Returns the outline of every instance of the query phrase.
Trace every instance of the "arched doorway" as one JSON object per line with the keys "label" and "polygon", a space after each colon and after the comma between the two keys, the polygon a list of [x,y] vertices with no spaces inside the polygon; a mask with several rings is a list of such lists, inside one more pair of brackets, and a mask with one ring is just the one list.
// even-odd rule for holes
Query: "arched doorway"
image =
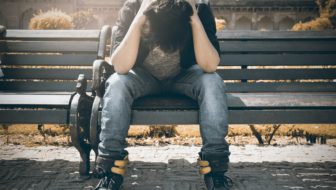
{"label": "arched doorway", "polygon": [[290,30],[294,24],[295,22],[293,21],[295,20],[289,17],[284,17],[286,18],[281,19],[279,23],[279,30]]}
{"label": "arched doorway", "polygon": [[27,29],[29,28],[29,24],[30,20],[34,15],[35,13],[36,15],[36,11],[31,8],[23,12],[20,18],[20,29]]}
{"label": "arched doorway", "polygon": [[251,19],[250,19],[245,16],[243,16],[236,20],[235,27],[236,30],[251,30],[251,28],[252,24]]}
{"label": "arched doorway", "polygon": [[1,12],[0,13],[0,25],[5,26],[7,27],[7,23],[5,18]]}
{"label": "arched doorway", "polygon": [[257,25],[257,29],[260,30],[266,30],[268,31],[273,30],[273,23],[272,19],[266,16],[264,17],[263,17],[258,21]]}

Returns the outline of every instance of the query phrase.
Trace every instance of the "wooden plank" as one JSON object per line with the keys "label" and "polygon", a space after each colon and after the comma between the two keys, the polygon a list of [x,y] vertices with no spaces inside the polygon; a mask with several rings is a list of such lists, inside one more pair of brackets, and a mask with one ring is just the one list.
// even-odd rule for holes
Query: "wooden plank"
{"label": "wooden plank", "polygon": [[[314,109],[312,110],[229,110],[229,124],[332,124],[336,123],[336,110],[320,110]],[[183,124],[199,124],[198,114],[198,110],[175,111],[173,110],[167,111],[160,111],[150,110],[145,111],[133,110],[132,113],[132,124],[141,125],[168,124],[166,125]]]}
{"label": "wooden plank", "polygon": [[98,50],[98,42],[91,42],[83,41],[85,42],[71,41],[7,41],[7,51],[10,52],[53,52],[51,53],[60,52],[97,52]]}
{"label": "wooden plank", "polygon": [[37,69],[35,68],[4,68],[3,71],[4,75],[6,79],[38,79],[69,80],[75,80],[78,78],[79,74],[83,74],[87,77],[85,78],[91,79],[92,77],[92,69],[60,69],[50,68],[46,69],[42,68]]}
{"label": "wooden plank", "polygon": [[263,82],[260,82],[256,83],[226,83],[226,91],[229,92],[336,92],[336,83],[334,82],[290,82],[292,83],[278,82],[274,83],[268,82],[269,83]]}
{"label": "wooden plank", "polygon": [[3,107],[37,107],[42,108],[40,107],[57,108],[68,108],[70,103],[71,95],[43,95],[23,94],[1,94],[0,92],[0,106]]}
{"label": "wooden plank", "polygon": [[99,40],[100,30],[7,30],[6,38],[10,40],[41,40]]}
{"label": "wooden plank", "polygon": [[265,52],[269,53],[280,52],[309,52],[313,53],[330,52],[336,52],[336,40],[324,40],[326,41],[319,40],[311,41],[307,40],[297,41],[276,40],[278,41],[272,40],[259,40],[235,41],[231,41],[220,41],[220,46],[221,52],[225,53],[240,52],[256,52],[261,53]]}
{"label": "wooden plank", "polygon": [[26,55],[18,54],[8,54],[4,56],[3,64],[6,65],[30,65],[49,66],[53,65],[58,66],[91,66],[93,65],[93,61],[97,58],[97,54],[60,54],[62,55],[54,54],[50,54],[46,55],[36,54],[31,55],[31,54]]}
{"label": "wooden plank", "polygon": [[217,70],[217,72],[223,79],[224,80],[245,80],[243,79],[250,80],[268,80],[297,79],[335,79],[336,77],[336,69],[309,69],[301,68],[299,69],[221,69]]}
{"label": "wooden plank", "polygon": [[0,109],[0,123],[5,124],[12,124],[10,123],[19,124],[67,124],[68,122],[68,110],[61,109],[49,110],[28,110],[24,109],[20,110],[4,109]]}
{"label": "wooden plank", "polygon": [[[298,83],[300,82],[286,83],[279,82],[275,83],[266,83],[261,82],[257,83],[226,83],[226,92],[288,92],[336,92],[336,83],[332,82],[315,82],[317,83],[306,82]],[[8,92],[13,91],[63,91],[72,92],[75,90],[76,82],[74,81],[65,81],[61,82],[51,81],[46,81],[34,82],[30,81],[26,82],[22,81],[0,81],[0,91]],[[87,91],[91,91],[91,83],[89,80]]]}
{"label": "wooden plank", "polygon": [[[320,108],[326,109],[328,108],[332,108],[336,109],[336,93],[227,93],[227,104],[230,109],[256,109],[254,108],[263,109],[295,109],[299,108],[303,109]],[[138,110],[191,110],[198,109],[197,102],[185,96],[181,95],[158,95],[154,96],[149,96],[143,97],[137,100],[133,104],[133,109]]]}
{"label": "wooden plank", "polygon": [[221,66],[240,66],[244,65],[251,66],[288,66],[293,65],[291,66],[310,65],[336,65],[336,54],[225,54],[225,51],[224,54],[221,54]]}
{"label": "wooden plank", "polygon": [[336,124],[336,109],[328,110],[323,110],[313,109],[311,110],[243,110],[245,111],[239,110],[233,110],[229,111],[229,123],[232,124]]}
{"label": "wooden plank", "polygon": [[[76,89],[76,84],[78,84],[74,81],[64,81],[60,82],[54,81],[41,81],[37,82],[27,81],[29,82],[21,81],[0,81],[0,91],[7,92],[16,92],[23,91],[21,92],[40,91],[54,91],[58,92],[59,91],[70,92],[74,92]],[[91,82],[88,82],[88,86],[87,91],[91,91]]]}
{"label": "wooden plank", "polygon": [[336,32],[331,30],[327,31],[296,31],[298,32],[290,31],[259,31],[247,30],[249,31],[243,30],[224,30],[222,31],[217,33],[217,36],[219,40],[228,40],[226,39],[234,40],[232,39],[238,40],[259,39],[268,39],[272,40],[283,39],[290,39],[294,40],[307,39],[336,39]]}
{"label": "wooden plank", "polygon": [[227,93],[228,101],[228,106],[232,109],[254,109],[252,108],[271,109],[275,108],[279,109],[283,108],[284,109],[294,109],[299,108],[304,109],[321,108],[325,109],[336,108],[336,93],[311,93],[313,92],[301,93],[296,92],[294,93]]}

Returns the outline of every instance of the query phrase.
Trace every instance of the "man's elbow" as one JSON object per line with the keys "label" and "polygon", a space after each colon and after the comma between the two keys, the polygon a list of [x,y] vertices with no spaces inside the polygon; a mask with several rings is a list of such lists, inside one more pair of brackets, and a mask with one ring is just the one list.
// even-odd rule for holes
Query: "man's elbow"
{"label": "man's elbow", "polygon": [[219,57],[218,60],[216,57],[216,59],[212,61],[205,65],[207,66],[204,67],[204,71],[208,73],[212,73],[216,71],[218,66],[220,62],[220,61]]}
{"label": "man's elbow", "polygon": [[130,70],[123,67],[118,66],[114,66],[114,69],[116,73],[121,74],[123,75],[128,73],[129,71]]}
{"label": "man's elbow", "polygon": [[124,66],[126,65],[118,61],[119,60],[115,58],[117,57],[112,56],[111,58],[111,62],[116,73],[121,74],[126,74],[128,73],[130,69],[128,69]]}

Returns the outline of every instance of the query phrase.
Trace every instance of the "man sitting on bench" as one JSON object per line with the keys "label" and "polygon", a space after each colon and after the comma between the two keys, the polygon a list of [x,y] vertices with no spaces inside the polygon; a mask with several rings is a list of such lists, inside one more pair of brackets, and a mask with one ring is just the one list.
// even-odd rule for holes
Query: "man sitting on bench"
{"label": "man sitting on bench", "polygon": [[200,173],[204,175],[205,183],[208,189],[224,190],[230,188],[232,181],[224,175],[228,169],[229,157],[230,153],[228,144],[225,139],[228,132],[228,114],[224,84],[221,78],[215,71],[220,61],[219,52],[219,44],[217,40],[215,22],[211,9],[207,4],[197,4],[197,10],[195,0],[127,0],[120,12],[117,22],[117,28],[114,46],[115,50],[111,58],[116,73],[109,77],[106,83],[106,89],[103,100],[102,120],[100,138],[99,151],[95,172],[101,180],[95,189],[119,189],[123,181],[123,176],[127,162],[126,140],[131,118],[131,107],[134,100],[143,96],[169,92],[183,94],[197,101],[199,105],[199,122],[203,145],[199,154]]}

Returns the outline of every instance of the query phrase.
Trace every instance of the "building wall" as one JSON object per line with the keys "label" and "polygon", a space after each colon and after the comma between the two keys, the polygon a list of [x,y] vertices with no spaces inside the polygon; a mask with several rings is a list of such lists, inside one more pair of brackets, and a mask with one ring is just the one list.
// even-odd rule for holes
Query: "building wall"
{"label": "building wall", "polygon": [[[227,23],[226,29],[231,30],[235,29],[250,30],[287,30],[295,23],[312,19],[318,15],[318,9],[313,0],[240,0],[236,1],[228,0],[210,0],[210,1],[215,17],[224,19]],[[27,29],[30,18],[40,10],[44,11],[56,8],[67,13],[72,13],[81,10],[92,10],[98,17],[99,26],[106,24],[113,25],[117,17],[120,8],[125,0],[39,0],[0,0],[0,24],[12,29]]]}

